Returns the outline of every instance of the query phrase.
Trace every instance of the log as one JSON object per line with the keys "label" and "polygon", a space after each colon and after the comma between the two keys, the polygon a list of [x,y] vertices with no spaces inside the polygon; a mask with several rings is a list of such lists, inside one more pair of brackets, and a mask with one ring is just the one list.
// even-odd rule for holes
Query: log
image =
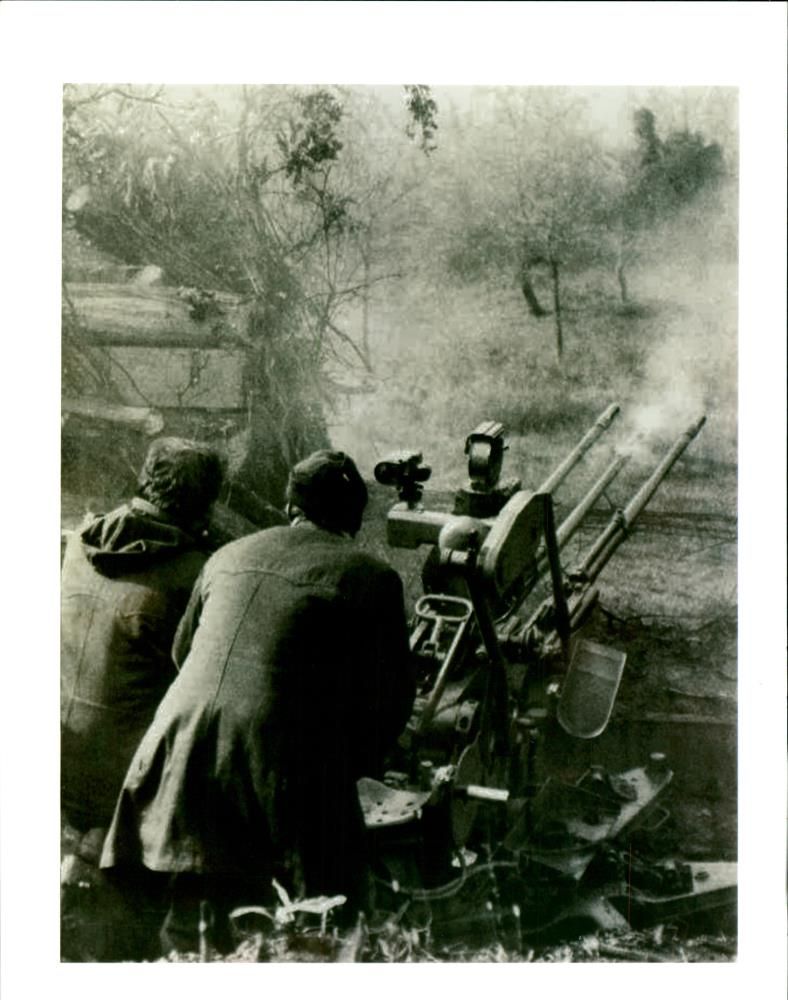
{"label": "log", "polygon": [[97,399],[62,398],[61,406],[64,422],[71,415],[92,421],[117,425],[152,436],[162,432],[164,425],[164,419],[161,413],[152,408],[120,405]]}
{"label": "log", "polygon": [[245,344],[247,310],[236,296],[217,292],[213,294],[204,316],[200,319],[200,310],[174,288],[132,284],[86,283],[66,283],[63,314],[68,317],[69,307],[73,306],[81,337],[87,343],[103,346],[186,347],[198,348],[225,347],[230,343]]}

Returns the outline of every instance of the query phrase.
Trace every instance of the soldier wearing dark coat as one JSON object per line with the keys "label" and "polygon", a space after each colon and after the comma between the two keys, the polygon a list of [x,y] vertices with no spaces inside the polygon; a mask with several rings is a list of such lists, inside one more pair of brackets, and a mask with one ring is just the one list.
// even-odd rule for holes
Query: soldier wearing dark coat
{"label": "soldier wearing dark coat", "polygon": [[209,555],[200,534],[221,485],[222,467],[218,454],[203,444],[178,438],[160,438],[151,445],[140,473],[137,494],[130,502],[103,516],[90,515],[67,543],[61,574],[61,796],[64,815],[74,829],[84,832],[108,827],[127,767],[161,699],[176,674],[170,647],[196,578]]}
{"label": "soldier wearing dark coat", "polygon": [[384,757],[407,721],[415,695],[401,582],[393,568],[359,550],[352,541],[361,523],[368,492],[352,461],[342,453],[322,451],[299,463],[291,473],[287,496],[291,526],[270,528],[223,547],[205,565],[175,638],[174,657],[180,673],[167,693],[130,766],[104,848],[101,864],[132,883],[145,873],[158,873],[169,909],[162,936],[165,947],[194,947],[201,903],[210,902],[217,942],[232,906],[268,902],[274,877],[294,897],[341,894],[347,898],[346,914],[363,905],[364,827],[355,784],[360,776],[379,774]]}

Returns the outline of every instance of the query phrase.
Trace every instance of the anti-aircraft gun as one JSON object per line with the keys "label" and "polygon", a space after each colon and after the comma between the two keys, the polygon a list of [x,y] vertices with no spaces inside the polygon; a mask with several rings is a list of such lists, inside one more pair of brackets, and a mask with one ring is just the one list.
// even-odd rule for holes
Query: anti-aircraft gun
{"label": "anti-aircraft gun", "polygon": [[[625,455],[614,458],[562,522],[556,525],[553,494],[619,414],[619,407],[611,404],[549,477],[533,491],[516,480],[500,481],[506,444],[501,423],[484,421],[465,439],[469,482],[455,494],[452,512],[424,509],[423,488],[431,473],[418,452],[397,452],[377,464],[376,480],[397,490],[398,500],[387,515],[387,543],[405,549],[427,548],[422,577],[424,592],[416,601],[410,643],[419,676],[415,709],[383,781],[361,779],[358,791],[375,856],[379,888],[393,894],[392,907],[411,900],[425,902],[448,921],[468,921],[451,906],[473,885],[495,881],[493,896],[518,916],[518,934],[542,933],[548,926],[576,919],[605,927],[629,926],[614,902],[625,895],[627,916],[670,913],[729,903],[734,883],[730,866],[705,866],[702,876],[686,863],[642,864],[629,854],[625,872],[615,849],[636,829],[660,816],[657,801],[673,777],[664,753],[652,753],[646,765],[613,774],[596,764],[571,785],[551,775],[545,738],[556,725],[570,738],[589,742],[606,730],[627,659],[624,653],[583,637],[582,630],[598,599],[597,580],[660,485],[703,426],[703,416],[682,432],[626,505],[616,512],[573,567],[564,566],[565,546],[626,463]],[[547,777],[537,760],[547,757]]]}

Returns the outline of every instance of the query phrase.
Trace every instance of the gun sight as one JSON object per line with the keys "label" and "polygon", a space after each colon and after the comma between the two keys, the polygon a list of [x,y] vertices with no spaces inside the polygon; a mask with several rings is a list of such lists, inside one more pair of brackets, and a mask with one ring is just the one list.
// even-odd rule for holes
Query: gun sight
{"label": "gun sight", "polygon": [[421,498],[423,491],[423,483],[429,479],[431,474],[431,467],[422,465],[423,453],[412,451],[402,451],[390,455],[376,464],[374,474],[376,481],[386,486],[394,486],[397,490],[399,499],[405,502],[410,506],[414,506]]}

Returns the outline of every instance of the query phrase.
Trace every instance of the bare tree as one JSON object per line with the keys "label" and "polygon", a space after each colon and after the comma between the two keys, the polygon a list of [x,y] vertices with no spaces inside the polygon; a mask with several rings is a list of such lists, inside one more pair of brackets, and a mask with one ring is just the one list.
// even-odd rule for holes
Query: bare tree
{"label": "bare tree", "polygon": [[[491,112],[487,121],[474,130],[475,151],[469,145],[462,162],[463,173],[457,184],[464,188],[464,218],[458,238],[466,256],[487,257],[485,264],[512,267],[529,313],[536,318],[553,315],[558,361],[562,356],[564,345],[561,278],[567,268],[584,266],[600,257],[606,236],[606,217],[611,162],[591,131],[585,125],[583,101],[553,87],[522,89],[499,89],[489,94]],[[552,310],[542,304],[535,288],[534,271],[543,266],[549,275],[552,295]]]}

